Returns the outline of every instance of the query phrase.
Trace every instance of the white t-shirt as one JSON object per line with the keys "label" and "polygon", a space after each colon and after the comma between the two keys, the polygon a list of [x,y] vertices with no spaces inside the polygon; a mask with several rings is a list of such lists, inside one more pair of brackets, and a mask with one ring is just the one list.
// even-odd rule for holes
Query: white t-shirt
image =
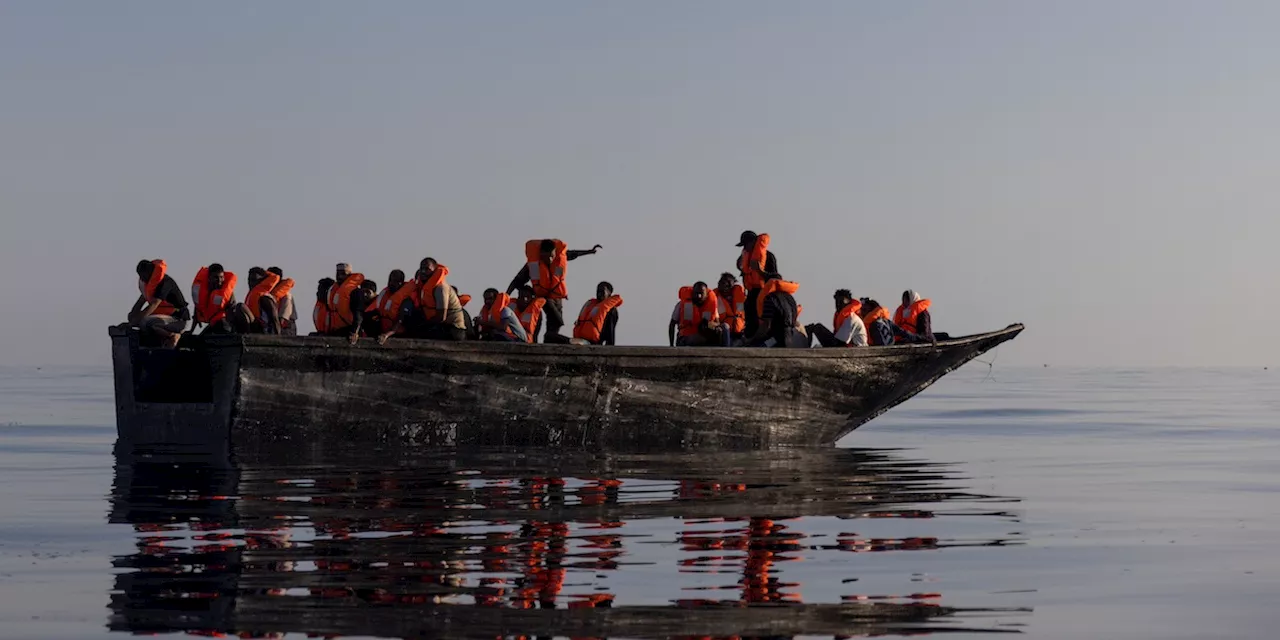
{"label": "white t-shirt", "polygon": [[834,336],[839,340],[851,346],[867,346],[868,342],[865,324],[857,314],[851,314],[841,326],[836,328]]}

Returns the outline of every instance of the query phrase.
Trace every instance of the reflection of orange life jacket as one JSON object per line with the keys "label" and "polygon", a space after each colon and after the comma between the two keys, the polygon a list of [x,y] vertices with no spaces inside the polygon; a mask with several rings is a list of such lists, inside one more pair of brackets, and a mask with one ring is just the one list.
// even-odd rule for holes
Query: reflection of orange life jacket
{"label": "reflection of orange life jacket", "polygon": [[509,306],[517,314],[522,325],[526,332],[529,343],[533,343],[534,339],[535,331],[540,321],[543,307],[547,301],[543,298],[534,298],[523,312],[518,309],[518,301],[510,301]]}
{"label": "reflection of orange life jacket", "polygon": [[549,265],[541,260],[541,240],[529,240],[525,246],[527,265],[530,279],[536,296],[545,298],[558,299],[567,299],[567,288],[565,282],[565,278],[567,270],[567,245],[559,239],[553,239],[556,246],[555,256]]}
{"label": "reflection of orange life jacket", "polygon": [[716,294],[709,290],[706,297],[701,305],[696,305],[693,301],[693,287],[682,287],[679,292],[680,304],[680,311],[678,316],[679,334],[682,338],[697,335],[702,322],[710,322],[718,319]]}
{"label": "reflection of orange life jacket", "polygon": [[313,309],[313,323],[317,332],[323,334],[329,332],[332,322],[332,316],[325,302],[317,300]]}
{"label": "reflection of orange life jacket", "polygon": [[[142,293],[147,303],[156,302],[158,289],[166,274],[167,266],[164,260],[160,259],[151,260],[154,267],[150,278],[144,283],[139,282]],[[156,315],[172,315],[178,310],[173,305],[161,299],[152,314]]]}
{"label": "reflection of orange life jacket", "polygon": [[209,286],[209,267],[202,267],[193,281],[192,288],[192,302],[195,308],[195,321],[199,323],[210,324],[221,321],[226,315],[225,305],[232,297],[237,281],[237,277],[234,273],[224,271],[224,283],[222,287],[212,291]]}
{"label": "reflection of orange life jacket", "polygon": [[[764,284],[756,302],[757,306],[757,317],[762,316],[766,298],[771,294],[779,291],[790,294],[794,294],[798,290],[799,284],[778,279],[773,279]],[[796,315],[799,316],[799,308]]]}
{"label": "reflection of orange life jacket", "polygon": [[835,313],[833,320],[832,329],[833,332],[839,332],[845,321],[858,314],[861,310],[862,305],[859,300],[855,300],[850,303]]}
{"label": "reflection of orange life jacket", "polygon": [[[913,303],[909,308],[902,305],[899,306],[894,315],[893,320],[894,324],[906,331],[912,333],[917,333],[916,320],[919,314],[930,307],[931,301],[927,299],[923,299]],[[896,341],[901,341],[905,338],[898,337]]]}
{"label": "reflection of orange life jacket", "polygon": [[717,310],[721,321],[728,325],[733,333],[738,334],[745,332],[745,291],[741,285],[734,285],[730,299],[722,295],[717,291]]}
{"label": "reflection of orange life jacket", "polygon": [[330,313],[330,324],[329,331],[338,331],[351,326],[354,322],[354,316],[350,307],[350,297],[360,286],[364,280],[364,275],[357,273],[352,273],[340,283],[336,283],[330,287],[327,302],[327,306]]}
{"label": "reflection of orange life jacket", "polygon": [[611,310],[623,304],[623,299],[617,295],[612,295],[603,301],[593,299],[586,302],[582,308],[574,328],[574,337],[588,341],[597,345],[601,339],[601,334],[606,317]]}
{"label": "reflection of orange life jacket", "polygon": [[449,287],[445,277],[450,273],[446,266],[438,264],[436,269],[419,288],[418,297],[418,303],[424,318],[429,321],[437,321],[441,319],[442,312],[447,310],[440,310],[436,308],[436,300],[435,291],[440,287]]}
{"label": "reflection of orange life jacket", "polygon": [[260,300],[263,295],[270,295],[271,291],[280,283],[280,276],[267,271],[267,275],[260,281],[252,287],[245,301],[245,305],[254,321],[260,320]]}
{"label": "reflection of orange life jacket", "polygon": [[497,329],[488,326],[482,327],[483,332],[498,331],[509,336],[514,336],[510,328],[505,325],[502,320],[502,310],[508,306],[511,301],[509,295],[499,292],[495,298],[492,304],[483,306],[480,314],[481,322],[486,323],[491,323],[501,328]]}
{"label": "reflection of orange life jacket", "polygon": [[405,300],[412,300],[416,307],[418,288],[417,283],[409,281],[402,284],[395,292],[391,292],[389,287],[385,287],[371,306],[371,310],[376,310],[379,315],[381,331],[385,332],[392,331],[397,323],[399,311]]}
{"label": "reflection of orange life jacket", "polygon": [[765,282],[764,269],[767,258],[767,252],[771,237],[767,234],[760,234],[751,248],[744,247],[738,261],[738,267],[743,277],[743,284],[746,289],[755,289],[764,286]]}

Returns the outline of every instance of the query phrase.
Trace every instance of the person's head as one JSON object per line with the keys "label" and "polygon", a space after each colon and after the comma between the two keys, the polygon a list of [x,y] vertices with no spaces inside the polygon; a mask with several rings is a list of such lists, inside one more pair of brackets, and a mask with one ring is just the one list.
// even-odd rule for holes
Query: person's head
{"label": "person's head", "polygon": [[694,284],[692,288],[692,302],[696,305],[700,305],[706,301],[708,295],[709,287],[705,282],[699,281]]}
{"label": "person's head", "polygon": [[837,310],[841,310],[846,306],[853,302],[853,296],[850,290],[846,289],[835,290],[834,297],[835,306]]}
{"label": "person's head", "polygon": [[487,288],[483,293],[483,298],[485,306],[491,306],[497,298],[499,294],[498,290],[494,288]]}
{"label": "person's head", "polygon": [[248,271],[247,278],[250,287],[256,286],[258,284],[267,277],[267,272],[260,267],[255,266]]}
{"label": "person's head", "polygon": [[361,283],[360,288],[371,294],[377,294],[378,289],[376,281],[370,280],[365,280]]}
{"label": "person's head", "polygon": [[862,304],[862,309],[864,314],[872,312],[880,308],[882,306],[875,299],[864,298],[861,300]]}
{"label": "person's head", "polygon": [[914,290],[907,290],[903,292],[902,299],[902,306],[910,306],[921,298],[919,296]]}
{"label": "person's head", "polygon": [[602,281],[597,286],[597,294],[596,299],[602,301],[612,295],[614,290],[613,285],[606,281]]}
{"label": "person's head", "polygon": [[317,300],[323,302],[325,301],[330,290],[336,281],[332,278],[323,278],[318,281],[317,290]]}
{"label": "person's head", "polygon": [[341,282],[351,275],[352,271],[350,265],[347,263],[337,263],[335,270],[335,282]]}
{"label": "person's head", "polygon": [[271,266],[266,269],[267,272],[274,274],[282,278],[285,276],[281,268],[277,266]]}
{"label": "person's head", "polygon": [[737,283],[737,278],[731,273],[726,272],[721,274],[718,283],[718,290],[723,294],[727,296],[732,292],[733,288]]}
{"label": "person's head", "polygon": [[438,267],[438,263],[434,258],[426,257],[420,261],[420,269],[424,275],[424,277],[429,277],[435,272]]}
{"label": "person's head", "polygon": [[523,309],[532,303],[536,296],[533,288],[527,284],[518,288],[518,304],[521,309]]}
{"label": "person's head", "polygon": [[754,247],[756,241],[759,236],[753,231],[748,230],[742,232],[740,236],[740,242],[735,246],[749,249]]}
{"label": "person's head", "polygon": [[403,271],[398,269],[390,271],[388,278],[388,287],[392,290],[398,290],[405,282],[405,275]]}
{"label": "person's head", "polygon": [[225,270],[222,264],[217,263],[209,264],[208,271],[208,277],[209,287],[212,291],[218,289],[225,285],[226,281]]}
{"label": "person's head", "polygon": [[136,267],[136,273],[143,282],[148,281],[151,277],[155,268],[155,264],[149,260],[140,260]]}
{"label": "person's head", "polygon": [[557,248],[556,242],[552,239],[543,239],[540,244],[540,257],[544,260],[550,261],[554,258]]}

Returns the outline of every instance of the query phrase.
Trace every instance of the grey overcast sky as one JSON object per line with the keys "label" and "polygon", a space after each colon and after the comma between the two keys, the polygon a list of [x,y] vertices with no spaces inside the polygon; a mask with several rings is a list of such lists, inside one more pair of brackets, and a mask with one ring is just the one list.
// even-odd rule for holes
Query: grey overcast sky
{"label": "grey overcast sky", "polygon": [[524,240],[554,235],[581,249],[600,242],[604,252],[571,264],[570,308],[575,309],[605,278],[626,298],[619,338],[629,344],[662,344],[678,287],[731,268],[742,229],[771,232],[783,275],[799,282],[805,320],[831,322],[831,291],[840,286],[890,303],[911,287],[933,299],[936,328],[962,334],[1027,322],[1025,335],[1001,350],[1000,363],[1100,365],[1280,365],[1270,320],[1280,315],[1274,255],[1280,161],[1280,3],[1196,0],[899,2],[710,0],[425,2],[420,0],[225,2],[6,0],[0,7],[0,363],[106,363],[106,325],[121,321],[137,293],[133,267],[139,258],[163,257],[184,289],[200,265],[217,261],[242,275],[253,265],[279,264],[296,280],[306,314],[315,282],[343,260],[377,281],[429,254],[449,266],[464,293],[505,285],[520,266]]}

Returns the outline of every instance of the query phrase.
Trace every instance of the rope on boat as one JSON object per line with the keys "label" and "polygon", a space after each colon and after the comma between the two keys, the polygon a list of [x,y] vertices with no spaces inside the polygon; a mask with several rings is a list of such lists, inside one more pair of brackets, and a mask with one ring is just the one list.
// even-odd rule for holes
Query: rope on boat
{"label": "rope on boat", "polygon": [[988,374],[984,379],[980,381],[980,385],[988,380],[996,381],[994,378],[994,365],[998,357],[1000,344],[994,349],[992,350],[993,356],[990,361],[981,360],[975,358],[975,361],[983,364],[987,364],[989,368]]}

